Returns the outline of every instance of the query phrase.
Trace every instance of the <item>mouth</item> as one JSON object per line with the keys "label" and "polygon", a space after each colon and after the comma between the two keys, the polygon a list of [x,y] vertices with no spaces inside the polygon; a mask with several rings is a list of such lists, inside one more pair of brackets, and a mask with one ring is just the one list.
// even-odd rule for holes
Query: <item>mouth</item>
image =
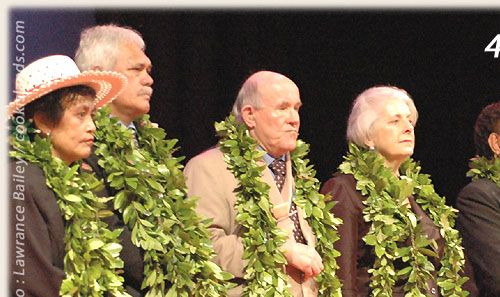
{"label": "mouth", "polygon": [[149,101],[152,95],[152,89],[143,89],[139,92],[138,96],[140,97],[144,97]]}
{"label": "mouth", "polygon": [[140,94],[142,95],[138,95],[137,98],[137,99],[142,101],[143,100],[149,102],[150,102],[151,98],[151,96],[147,94]]}
{"label": "mouth", "polygon": [[93,138],[88,138],[90,139],[87,139],[83,141],[82,142],[91,146],[92,144],[93,146],[94,140]]}

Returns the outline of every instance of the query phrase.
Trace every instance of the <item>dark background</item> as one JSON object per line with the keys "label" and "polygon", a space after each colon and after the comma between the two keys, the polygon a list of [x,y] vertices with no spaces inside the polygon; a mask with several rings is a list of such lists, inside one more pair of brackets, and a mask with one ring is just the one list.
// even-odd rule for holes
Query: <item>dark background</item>
{"label": "dark background", "polygon": [[[419,113],[419,119],[416,129],[416,146],[414,158],[420,161],[424,173],[431,174],[437,192],[446,197],[449,204],[453,204],[458,191],[469,181],[465,176],[468,160],[475,153],[472,136],[472,127],[477,116],[485,105],[500,100],[499,72],[500,60],[483,50],[500,31],[500,10],[414,9],[357,10],[336,8],[316,10],[312,9],[175,9],[171,8],[137,9],[112,9],[84,10],[86,18],[98,24],[111,22],[132,27],[141,32],[147,45],[146,52],[153,63],[154,92],[151,103],[151,119],[166,130],[169,138],[179,138],[179,156],[187,156],[183,163],[217,142],[213,126],[214,122],[223,120],[230,110],[240,86],[251,73],[260,70],[270,70],[282,73],[292,79],[299,87],[304,105],[301,111],[301,138],[311,145],[310,159],[317,171],[317,177],[324,183],[342,161],[347,147],[345,139],[346,122],[354,97],[365,89],[375,85],[388,84],[405,89],[413,97]],[[58,40],[76,49],[78,42],[69,37]],[[69,11],[60,10],[55,14],[68,16]],[[74,15],[69,19],[78,20]]]}

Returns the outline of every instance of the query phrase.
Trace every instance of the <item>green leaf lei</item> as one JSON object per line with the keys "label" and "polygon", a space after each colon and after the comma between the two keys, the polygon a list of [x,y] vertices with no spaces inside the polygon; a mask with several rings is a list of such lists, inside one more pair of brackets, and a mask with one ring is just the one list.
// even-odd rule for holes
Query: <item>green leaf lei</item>
{"label": "green leaf lei", "polygon": [[[247,126],[237,124],[234,116],[230,115],[223,121],[215,124],[215,128],[220,139],[219,146],[225,157],[227,168],[232,172],[239,182],[235,207],[238,212],[236,220],[244,227],[243,236],[244,253],[243,257],[249,260],[245,270],[245,278],[249,282],[244,286],[243,296],[291,296],[287,286],[288,278],[281,267],[287,262],[279,247],[285,243],[287,236],[285,232],[278,227],[271,212],[272,204],[269,200],[269,185],[260,179],[265,166],[258,166],[257,161],[266,153],[257,149],[257,142],[250,136]],[[326,203],[328,197],[319,193],[319,183],[315,176],[315,171],[306,157],[310,146],[298,139],[296,149],[291,152],[291,158],[295,175],[295,193],[294,200],[298,206],[304,210],[307,220],[316,235],[317,241],[316,249],[323,259],[324,271],[316,277],[319,287],[320,296],[341,296],[340,290],[341,284],[335,272],[338,267],[335,258],[341,254],[333,248],[333,243],[338,240],[337,226],[341,224],[341,220],[334,217],[330,210],[335,203]]]}
{"label": "green leaf lei", "polygon": [[[149,121],[149,115],[145,115],[135,122],[137,130],[138,148],[134,144],[134,137],[131,130],[118,123],[118,119],[109,116],[109,106],[98,111],[95,120],[97,129],[95,133],[97,148],[95,153],[100,157],[99,164],[108,174],[107,182],[118,191],[114,199],[114,207],[122,213],[124,221],[132,231],[131,237],[132,243],[144,250],[144,280],[141,288],[148,288],[147,296],[224,296],[230,283],[225,280],[232,278],[230,274],[222,271],[220,267],[209,261],[214,255],[212,244],[209,238],[208,223],[194,212],[197,198],[188,196],[180,159],[172,156],[177,139],[165,140],[166,132]],[[166,283],[173,284],[167,291]]]}
{"label": "green leaf lei", "polygon": [[[344,157],[345,161],[338,167],[343,174],[352,174],[357,181],[357,188],[367,199],[363,202],[366,206],[363,212],[365,222],[372,222],[369,231],[363,238],[366,244],[373,246],[376,256],[374,266],[369,271],[372,275],[370,284],[373,296],[392,296],[392,288],[398,279],[406,279],[404,289],[408,296],[427,296],[421,291],[428,288],[426,280],[430,279],[435,268],[427,257],[437,257],[436,253],[431,249],[431,245],[436,247],[436,242],[428,239],[426,235],[422,233],[422,227],[413,211],[405,204],[405,200],[412,195],[416,198],[416,202],[427,212],[436,226],[440,228],[440,233],[445,241],[444,250],[440,260],[441,266],[438,272],[437,282],[442,296],[467,296],[468,292],[461,289],[462,284],[468,279],[459,275],[464,263],[464,255],[460,237],[458,231],[453,228],[457,210],[445,204],[445,199],[436,194],[429,175],[420,173],[421,167],[411,158],[406,159],[400,167],[401,179],[392,174],[390,169],[384,166],[384,160],[377,152],[358,147],[353,143],[349,143],[349,153]],[[393,264],[398,258],[410,265],[397,272]],[[409,238],[411,245],[400,247],[397,243],[405,243]]]}
{"label": "green leaf lei", "polygon": [[118,237],[122,230],[117,229],[111,232],[101,218],[113,214],[106,209],[106,203],[110,198],[96,196],[94,193],[104,186],[95,177],[84,171],[80,170],[80,164],[75,164],[70,167],[58,158],[52,156],[50,139],[41,138],[37,134],[31,142],[26,135],[20,142],[17,135],[10,136],[10,142],[14,149],[9,152],[11,157],[23,159],[40,167],[45,174],[47,186],[53,190],[56,195],[58,204],[65,221],[65,232],[64,241],[65,245],[64,268],[65,276],[59,292],[61,296],[131,296],[124,291],[123,284],[123,277],[118,274],[123,265],[123,261],[119,257],[119,253],[122,247],[118,242]]}
{"label": "green leaf lei", "polygon": [[470,170],[465,174],[473,180],[480,178],[484,178],[489,179],[496,183],[500,187],[500,155],[495,155],[492,161],[484,157],[477,157],[472,159],[469,163]]}

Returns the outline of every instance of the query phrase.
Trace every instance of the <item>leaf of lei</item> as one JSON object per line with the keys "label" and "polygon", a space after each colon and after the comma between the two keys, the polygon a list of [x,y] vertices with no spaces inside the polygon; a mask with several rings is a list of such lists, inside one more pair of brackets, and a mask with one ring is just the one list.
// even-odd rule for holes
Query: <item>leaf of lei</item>
{"label": "leaf of lei", "polygon": [[[362,238],[367,244],[373,246],[376,256],[375,264],[369,271],[372,275],[370,284],[373,296],[392,296],[392,288],[398,279],[403,279],[407,280],[403,290],[412,296],[425,296],[422,291],[427,288],[426,280],[430,279],[435,268],[428,258],[437,256],[429,246],[437,244],[429,239],[422,232],[422,226],[417,220],[412,210],[403,203],[410,194],[414,196],[417,202],[429,215],[436,226],[440,228],[440,232],[445,241],[437,282],[443,296],[465,296],[469,293],[462,290],[461,285],[468,279],[460,276],[464,262],[464,256],[460,238],[457,230],[453,228],[456,210],[445,204],[445,199],[436,194],[429,175],[420,174],[420,166],[409,157],[400,167],[401,178],[399,179],[391,173],[390,169],[384,166],[383,159],[376,152],[361,148],[353,143],[349,143],[349,153],[344,157],[345,161],[338,167],[343,174],[353,174],[357,181],[357,189],[368,198],[363,203],[367,206],[363,212],[365,221],[371,223],[369,232]],[[397,258],[410,265],[397,272],[393,263]],[[399,247],[398,243],[402,243],[410,239],[410,245]]]}
{"label": "leaf of lei", "polygon": [[500,187],[500,155],[495,155],[493,159],[489,160],[484,157],[477,157],[470,160],[469,165],[469,170],[466,175],[474,180],[481,178],[486,178],[491,180],[494,182]]}
{"label": "leaf of lei", "polygon": [[100,218],[110,215],[105,212],[107,198],[96,197],[93,193],[103,186],[93,176],[84,171],[80,171],[80,165],[76,164],[70,167],[59,159],[52,156],[50,139],[45,139],[35,135],[33,143],[26,137],[24,141],[19,142],[14,135],[10,137],[10,142],[15,149],[9,152],[11,157],[23,159],[40,167],[44,172],[48,187],[52,189],[56,195],[59,207],[66,223],[64,241],[65,245],[64,268],[65,276],[59,292],[61,296],[128,296],[123,287],[123,277],[119,275],[119,269],[123,268],[123,262],[119,257],[119,252],[122,247],[118,242],[118,237],[122,230],[117,229],[111,232]]}
{"label": "leaf of lei", "polygon": [[[250,135],[247,126],[236,123],[235,116],[231,115],[223,121],[215,124],[216,134],[220,137],[219,146],[224,155],[228,168],[239,182],[237,189],[237,200],[234,206],[238,212],[236,220],[242,225],[244,230],[242,234],[244,249],[244,258],[249,260],[245,268],[246,274],[244,278],[249,281],[243,290],[243,296],[292,296],[287,288],[288,277],[284,272],[282,268],[287,261],[279,248],[283,245],[287,238],[287,234],[278,227],[270,210],[273,206],[269,200],[269,185],[260,179],[265,166],[258,166],[257,161],[266,153],[256,149],[257,143]],[[319,193],[319,182],[314,178],[315,172],[305,157],[308,152],[308,145],[299,140],[296,149],[290,153],[295,173],[295,195],[294,200],[298,206],[305,210],[306,217],[316,236],[318,242],[316,247],[323,260],[324,270],[316,279],[319,284],[319,292],[321,296],[341,296],[340,290],[341,284],[335,272],[338,267],[335,259],[340,254],[333,247],[333,243],[339,239],[336,228],[342,221],[335,218],[329,211],[334,203],[326,203],[327,197]]]}
{"label": "leaf of lei", "polygon": [[[139,148],[135,148],[131,131],[118,123],[118,119],[109,117],[109,106],[98,111],[95,119],[97,130],[95,134],[97,147],[96,154],[100,157],[99,164],[108,174],[108,183],[118,191],[114,201],[114,207],[122,213],[124,221],[132,229],[131,239],[134,244],[144,250],[144,280],[141,288],[148,288],[147,296],[224,296],[230,284],[227,280],[233,278],[210,261],[214,254],[207,227],[208,223],[194,211],[197,197],[188,197],[180,159],[172,156],[176,140],[166,140],[164,130],[156,127],[149,120],[149,116],[145,115],[135,123],[137,129]],[[173,286],[167,290],[164,282],[170,282]]]}

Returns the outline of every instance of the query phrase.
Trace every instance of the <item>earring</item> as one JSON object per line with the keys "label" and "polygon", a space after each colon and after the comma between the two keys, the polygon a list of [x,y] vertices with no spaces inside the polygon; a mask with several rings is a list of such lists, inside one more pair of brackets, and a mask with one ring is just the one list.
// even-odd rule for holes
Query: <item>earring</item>
{"label": "earring", "polygon": [[371,151],[375,150],[375,147],[373,146],[369,146],[369,150]]}

